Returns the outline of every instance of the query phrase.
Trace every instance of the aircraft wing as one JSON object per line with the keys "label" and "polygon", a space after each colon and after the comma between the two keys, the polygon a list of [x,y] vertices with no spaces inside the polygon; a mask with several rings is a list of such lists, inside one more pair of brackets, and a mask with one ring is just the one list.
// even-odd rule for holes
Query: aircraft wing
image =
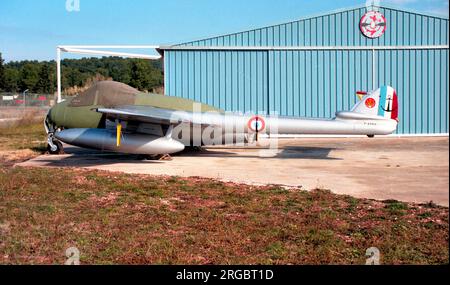
{"label": "aircraft wing", "polygon": [[[95,109],[97,112],[105,114],[110,118],[128,121],[135,121],[147,123],[153,123],[165,125],[173,125],[182,123],[204,125],[219,125],[223,114],[216,113],[211,116],[204,116],[199,113],[197,113],[165,109],[146,106],[119,106],[121,107],[107,108],[99,108]],[[219,120],[210,120],[215,117]]]}

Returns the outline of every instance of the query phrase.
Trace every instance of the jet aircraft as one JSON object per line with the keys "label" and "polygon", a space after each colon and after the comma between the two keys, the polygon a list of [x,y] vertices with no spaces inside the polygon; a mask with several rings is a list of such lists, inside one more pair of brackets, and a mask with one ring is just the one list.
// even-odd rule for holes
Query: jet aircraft
{"label": "jet aircraft", "polygon": [[240,142],[245,143],[262,135],[289,134],[364,135],[371,137],[377,135],[388,135],[396,130],[398,122],[398,99],[395,90],[389,86],[383,86],[371,92],[359,95],[360,99],[350,111],[337,111],[334,118],[326,119],[289,117],[235,113],[230,113],[209,105],[182,98],[156,94],[143,93],[125,84],[111,81],[102,81],[76,96],[59,103],[52,107],[47,114],[44,125],[48,135],[48,151],[53,154],[63,153],[63,147],[61,142],[80,147],[131,154],[164,155],[180,152],[189,146],[231,144]]}

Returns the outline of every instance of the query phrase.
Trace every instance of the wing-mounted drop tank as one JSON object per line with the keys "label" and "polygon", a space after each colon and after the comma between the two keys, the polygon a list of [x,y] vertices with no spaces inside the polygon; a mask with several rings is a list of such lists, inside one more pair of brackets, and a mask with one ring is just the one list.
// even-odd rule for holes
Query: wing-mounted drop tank
{"label": "wing-mounted drop tank", "polygon": [[104,129],[68,129],[55,133],[55,137],[59,140],[71,145],[99,150],[135,154],[146,154],[151,155],[176,153],[184,150],[185,146],[181,143],[173,139],[169,136],[157,136],[134,133],[122,133],[120,146],[117,145],[117,135],[114,130]]}

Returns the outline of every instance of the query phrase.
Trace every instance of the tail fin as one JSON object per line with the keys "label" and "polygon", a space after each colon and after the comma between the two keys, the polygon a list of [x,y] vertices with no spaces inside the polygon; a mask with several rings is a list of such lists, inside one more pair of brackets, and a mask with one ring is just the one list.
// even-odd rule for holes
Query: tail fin
{"label": "tail fin", "polygon": [[398,121],[398,98],[395,89],[389,86],[383,86],[378,89],[364,96],[353,108],[350,112],[357,113],[363,115],[367,115],[371,117],[382,117],[386,119],[390,119]]}

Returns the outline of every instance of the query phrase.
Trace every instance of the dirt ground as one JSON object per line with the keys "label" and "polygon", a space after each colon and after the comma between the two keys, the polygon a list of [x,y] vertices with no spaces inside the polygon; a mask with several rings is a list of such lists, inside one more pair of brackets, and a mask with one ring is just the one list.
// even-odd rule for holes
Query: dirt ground
{"label": "dirt ground", "polygon": [[[449,206],[449,137],[413,137],[390,138],[317,138],[283,139],[278,140],[278,150],[274,151],[262,147],[244,148],[222,147],[210,147],[200,151],[187,151],[174,156],[172,161],[160,161],[142,160],[139,156],[104,153],[67,146],[65,149],[67,154],[58,156],[43,155],[19,165],[24,166],[71,167],[81,167],[132,173],[189,177],[194,176],[213,178],[225,181],[253,184],[277,184],[289,186],[300,186],[305,189],[324,188],[338,194],[347,194],[355,197],[382,200],[392,199],[409,202],[432,202],[445,206]],[[261,141],[262,145],[268,141]]]}

